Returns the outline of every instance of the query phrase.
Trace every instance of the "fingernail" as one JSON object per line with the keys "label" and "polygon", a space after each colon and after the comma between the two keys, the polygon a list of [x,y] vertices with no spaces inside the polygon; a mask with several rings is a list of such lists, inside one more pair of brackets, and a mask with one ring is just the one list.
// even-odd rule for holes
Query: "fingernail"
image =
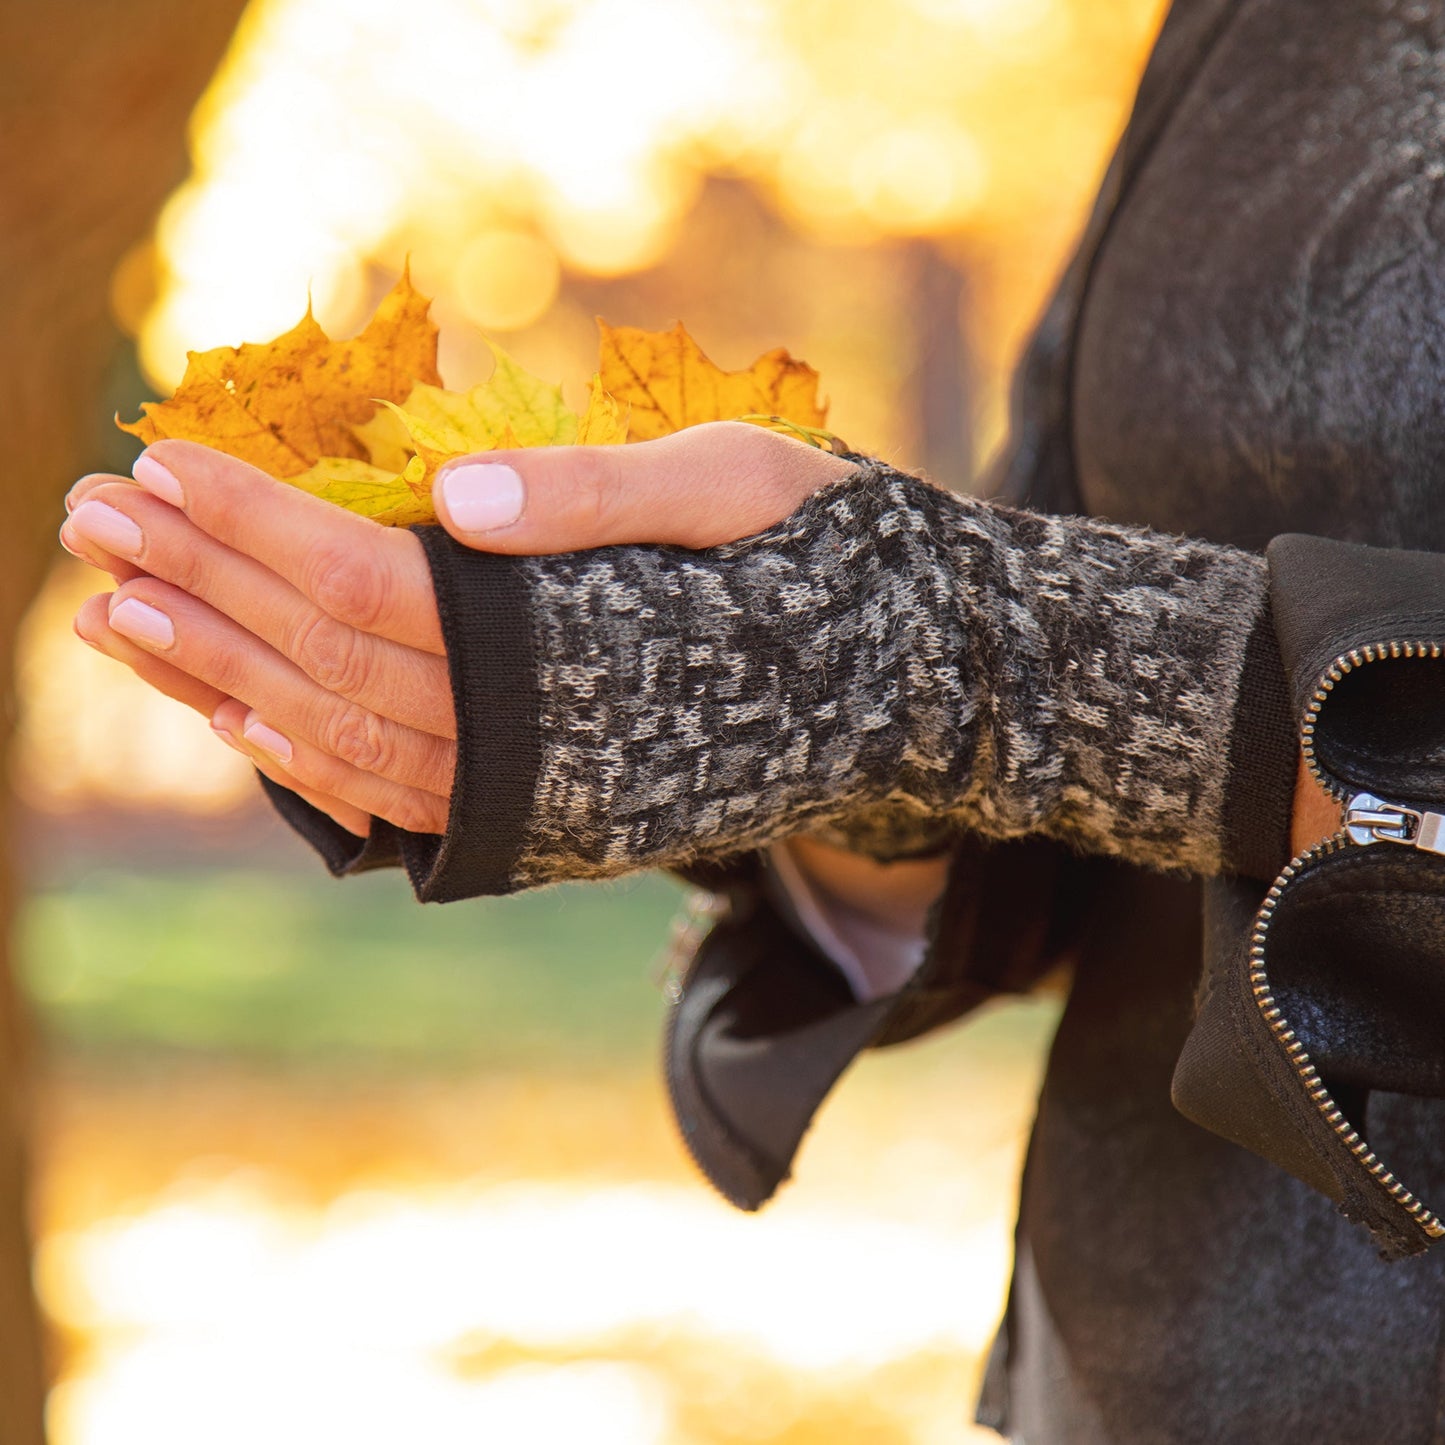
{"label": "fingernail", "polygon": [[166,502],[179,507],[184,506],[184,495],[180,484],[174,475],[157,460],[144,452],[133,464],[132,475],[138,484],[153,495]]}
{"label": "fingernail", "polygon": [[456,527],[465,533],[482,533],[514,523],[521,516],[525,500],[525,491],[521,477],[513,468],[504,464],[467,462],[448,467],[441,473],[441,488],[447,511]]}
{"label": "fingernail", "polygon": [[169,617],[158,609],[133,598],[127,598],[114,605],[109,614],[109,623],[113,630],[137,642],[168,649],[175,641],[174,627]]}
{"label": "fingernail", "polygon": [[219,726],[212,721],[211,726],[212,731],[221,741],[234,750],[244,755],[244,750],[229,729]]}
{"label": "fingernail", "polygon": [[133,557],[137,556],[142,547],[143,535],[139,526],[122,512],[100,501],[85,501],[71,514],[69,525],[77,533],[114,554]]}
{"label": "fingernail", "polygon": [[63,526],[58,533],[58,540],[63,549],[72,556],[78,559],[94,565],[94,559],[73,545],[66,535],[67,528]]}
{"label": "fingernail", "polygon": [[81,490],[85,484],[94,480],[105,482],[113,482],[117,479],[113,474],[103,473],[87,473],[75,482],[64,498],[64,505],[67,513],[72,513],[86,494]]}
{"label": "fingernail", "polygon": [[271,756],[281,763],[289,763],[293,755],[292,745],[285,736],[258,720],[247,723],[243,730],[243,737],[255,747]]}

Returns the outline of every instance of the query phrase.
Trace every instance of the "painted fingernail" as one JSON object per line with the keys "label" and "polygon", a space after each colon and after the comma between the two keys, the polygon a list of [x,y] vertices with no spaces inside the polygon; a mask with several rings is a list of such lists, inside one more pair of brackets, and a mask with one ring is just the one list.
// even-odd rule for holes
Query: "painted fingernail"
{"label": "painted fingernail", "polygon": [[134,598],[127,598],[115,604],[109,612],[109,623],[113,630],[139,643],[164,648],[174,645],[175,633],[171,619],[160,610]]}
{"label": "painted fingernail", "polygon": [[156,459],[144,453],[133,463],[132,476],[138,484],[153,495],[166,502],[179,507],[184,506],[184,495],[180,484],[174,475]]}
{"label": "painted fingernail", "polygon": [[293,755],[293,749],[289,740],[282,734],[260,721],[256,720],[247,723],[243,730],[243,735],[247,741],[259,750],[266,753],[282,763],[289,763]]}
{"label": "painted fingernail", "polygon": [[115,482],[117,478],[111,473],[87,473],[74,483],[64,498],[64,505],[67,513],[73,512],[83,499],[87,492],[92,489],[89,483]]}
{"label": "painted fingernail", "polygon": [[457,528],[465,533],[484,533],[516,522],[521,516],[525,501],[525,491],[522,479],[513,468],[504,464],[465,462],[448,467],[441,474],[440,485],[448,514]]}
{"label": "painted fingernail", "polygon": [[72,556],[80,560],[93,564],[93,559],[73,545],[73,539],[67,537],[68,526],[63,526],[58,533],[58,540],[63,549]]}
{"label": "painted fingernail", "polygon": [[218,725],[213,721],[210,725],[213,732],[221,741],[234,750],[244,755],[244,750],[229,729]]}
{"label": "painted fingernail", "polygon": [[69,526],[79,535],[116,555],[133,557],[139,554],[143,541],[141,529],[132,519],[116,509],[100,501],[85,501],[70,515]]}

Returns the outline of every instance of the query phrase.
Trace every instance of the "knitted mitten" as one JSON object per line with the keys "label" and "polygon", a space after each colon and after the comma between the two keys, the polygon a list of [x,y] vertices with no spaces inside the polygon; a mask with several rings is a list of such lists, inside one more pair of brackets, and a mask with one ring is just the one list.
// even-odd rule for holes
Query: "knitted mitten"
{"label": "knitted mitten", "polygon": [[421,532],[434,575],[451,665],[459,730],[459,765],[446,837],[400,836],[400,850],[423,897],[447,898],[726,858],[803,831],[886,859],[924,851],[964,828],[997,839],[1044,833],[1082,850],[1188,872],[1263,871],[1281,860],[1293,779],[1293,733],[1268,617],[1264,561],[1253,554],[1081,518],[1034,515],[963,497],[872,461],[763,534],[703,551],[635,545],[538,558],[507,558],[469,550],[435,527]]}

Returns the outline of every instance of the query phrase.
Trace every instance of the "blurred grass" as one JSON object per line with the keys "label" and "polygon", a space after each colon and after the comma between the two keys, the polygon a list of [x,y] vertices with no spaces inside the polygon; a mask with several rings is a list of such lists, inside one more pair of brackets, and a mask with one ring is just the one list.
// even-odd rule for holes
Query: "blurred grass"
{"label": "blurred grass", "polygon": [[[434,908],[417,907],[399,875],[375,874],[337,884],[285,845],[220,857],[174,832],[113,847],[96,833],[55,850],[21,909],[20,963],[49,1046],[38,1138],[40,1277],[56,1332],[58,1445],[207,1438],[215,1402],[243,1377],[261,1415],[279,1422],[334,1411],[335,1377],[357,1380],[358,1419],[395,1406],[396,1388],[442,1423],[463,1397],[525,1377],[564,1391],[581,1367],[622,1371],[669,1412],[668,1438],[700,1445],[957,1445],[991,1438],[966,1423],[984,1345],[1002,1301],[1015,1180],[1056,1002],[1044,997],[995,1007],[905,1048],[869,1055],[808,1137],[798,1178],[765,1217],[738,1221],[695,1180],[656,1078],[661,996],[654,982],[683,893],[660,875]],[[480,1232],[519,1187],[564,1223],[619,1199],[595,1268],[567,1275],[542,1336],[496,1330],[481,1299],[437,1294],[444,1269],[415,1267],[417,1250],[471,1206]],[[800,1291],[778,1262],[798,1229],[856,1239],[934,1240],[953,1266],[923,1280],[873,1272],[799,1311],[796,1341],[777,1335],[775,1291]],[[658,1312],[657,1224],[709,1255],[731,1249],[728,1279],[750,1306],[717,1329],[713,1293],[681,1313]],[[359,1217],[384,1206],[391,1224],[368,1267],[401,1283],[380,1300],[304,1290]],[[306,1308],[326,1322],[300,1376],[279,1364],[275,1339]],[[828,1311],[866,1354],[850,1365],[801,1366]],[[291,1241],[263,1267],[235,1271],[231,1252],[257,1239]],[[521,1236],[537,1280],[552,1279],[553,1241],[535,1230]],[[595,1409],[598,1438],[619,1438],[626,1400]],[[172,1316],[166,1300],[194,1298],[198,1272],[208,1314]],[[616,1315],[619,1278],[628,1307],[616,1328],[598,1333],[589,1311]],[[935,1333],[896,1333],[912,1311],[938,1322]],[[377,1373],[372,1339],[386,1339],[394,1369]],[[157,1389],[156,1379],[192,1381],[192,1390]]]}
{"label": "blurred grass", "polygon": [[657,874],[608,885],[571,885],[516,896],[426,909],[413,905],[399,876],[374,873],[340,884],[314,873],[223,867],[163,871],[96,868],[34,893],[23,906],[19,935],[22,977],[52,1045],[92,1059],[129,1053],[218,1054],[259,1062],[451,1072],[479,1067],[586,1068],[651,1058],[663,1001],[655,981],[683,892]]}

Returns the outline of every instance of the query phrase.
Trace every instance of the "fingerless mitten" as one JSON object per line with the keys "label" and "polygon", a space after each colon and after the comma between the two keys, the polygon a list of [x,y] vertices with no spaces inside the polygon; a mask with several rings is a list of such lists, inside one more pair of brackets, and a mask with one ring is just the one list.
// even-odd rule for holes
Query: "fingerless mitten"
{"label": "fingerless mitten", "polygon": [[464,548],[440,529],[423,529],[450,659],[459,730],[459,766],[446,836],[400,835],[400,852],[422,897],[444,899],[728,858],[803,831],[885,859],[926,851],[961,829],[999,839],[1042,833],[1085,851],[1188,872],[1263,871],[1283,860],[1292,788],[1294,734],[1267,612],[1265,563],[1255,554],[1082,518],[1036,515],[960,496],[871,461],[762,534],[704,551],[640,545],[537,558],[505,558]]}

